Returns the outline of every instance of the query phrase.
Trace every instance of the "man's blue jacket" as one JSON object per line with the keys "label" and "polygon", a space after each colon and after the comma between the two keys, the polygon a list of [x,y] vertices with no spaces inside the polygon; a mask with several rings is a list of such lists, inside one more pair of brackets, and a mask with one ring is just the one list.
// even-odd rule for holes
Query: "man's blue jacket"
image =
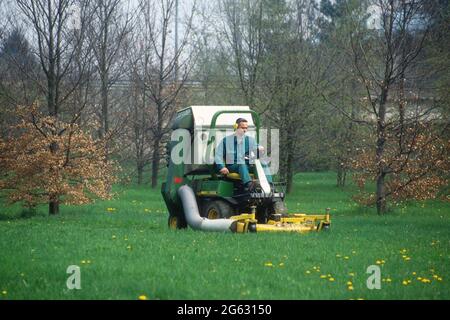
{"label": "man's blue jacket", "polygon": [[225,137],[218,145],[215,152],[215,163],[218,170],[220,170],[227,165],[238,164],[249,164],[248,157],[252,151],[256,157],[258,150],[258,145],[253,137],[245,135],[242,139],[240,144],[237,136],[233,134]]}

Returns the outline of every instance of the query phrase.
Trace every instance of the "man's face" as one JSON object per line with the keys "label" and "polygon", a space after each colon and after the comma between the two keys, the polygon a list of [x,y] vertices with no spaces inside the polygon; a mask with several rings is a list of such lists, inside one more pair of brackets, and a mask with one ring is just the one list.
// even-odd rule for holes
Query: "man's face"
{"label": "man's face", "polygon": [[248,130],[248,123],[246,122],[240,122],[237,131],[236,129],[236,134],[239,136],[244,136],[245,134]]}

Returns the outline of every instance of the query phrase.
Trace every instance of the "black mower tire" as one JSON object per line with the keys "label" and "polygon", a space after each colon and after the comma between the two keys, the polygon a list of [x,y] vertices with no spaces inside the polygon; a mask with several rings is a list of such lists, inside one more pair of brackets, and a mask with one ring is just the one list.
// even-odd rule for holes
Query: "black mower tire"
{"label": "black mower tire", "polygon": [[170,215],[168,219],[168,225],[169,229],[174,229],[172,230],[179,229],[183,229],[187,228],[187,223],[184,217],[182,217],[175,215]]}
{"label": "black mower tire", "polygon": [[227,202],[223,200],[212,200],[205,202],[202,206],[202,216],[209,219],[215,219],[228,218],[234,215],[233,209],[231,205]]}

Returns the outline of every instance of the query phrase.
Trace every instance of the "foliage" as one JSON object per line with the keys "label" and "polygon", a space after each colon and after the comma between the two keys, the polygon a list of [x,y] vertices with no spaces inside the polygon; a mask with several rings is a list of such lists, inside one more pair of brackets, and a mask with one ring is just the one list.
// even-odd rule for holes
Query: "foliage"
{"label": "foliage", "polygon": [[114,163],[106,161],[104,149],[106,140],[95,140],[75,123],[66,123],[51,116],[44,116],[38,112],[37,105],[30,107],[18,107],[17,112],[21,120],[18,124],[11,127],[8,136],[0,141],[0,168],[3,173],[0,179],[0,190],[5,190],[10,203],[21,202],[30,207],[58,199],[67,204],[77,204],[88,203],[96,197],[106,199],[110,197],[110,186],[115,180],[114,174],[115,168]]}
{"label": "foliage", "polygon": [[[391,131],[386,138],[386,149],[381,161],[385,170],[389,175],[385,187],[386,197],[390,198],[394,203],[407,199],[424,200],[436,198],[441,188],[448,184],[448,173],[450,169],[450,140],[445,140],[432,131],[429,125],[421,124],[420,129],[410,127],[406,131],[404,145],[400,145],[398,135]],[[366,191],[365,188],[368,181],[375,181],[378,173],[378,164],[375,159],[376,155],[371,148],[362,148],[352,163],[353,169],[357,170],[353,176],[361,192],[353,197],[361,203],[371,205],[376,202],[375,193]]]}

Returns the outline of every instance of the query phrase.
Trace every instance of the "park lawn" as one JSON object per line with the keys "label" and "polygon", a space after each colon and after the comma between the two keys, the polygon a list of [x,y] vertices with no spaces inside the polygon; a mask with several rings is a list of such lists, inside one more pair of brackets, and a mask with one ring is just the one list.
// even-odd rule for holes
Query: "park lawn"
{"label": "park lawn", "polygon": [[[60,216],[48,217],[44,206],[39,208],[37,215],[29,217],[16,206],[10,207],[0,206],[0,299],[136,299],[143,294],[149,299],[450,299],[450,203],[437,201],[413,202],[394,207],[386,216],[377,216],[373,208],[361,208],[351,200],[352,186],[342,190],[335,187],[335,175],[331,173],[305,173],[296,175],[294,191],[287,199],[289,212],[324,213],[327,206],[331,208],[332,224],[331,231],[304,235],[296,234],[237,234],[197,232],[192,230],[171,231],[167,227],[167,211],[158,190],[152,190],[147,186],[117,186],[115,200],[98,202],[83,206],[62,206]],[[69,265],[78,265],[81,269],[81,290],[69,290],[66,286]],[[381,270],[381,289],[368,290],[366,283],[369,276],[366,271],[370,265],[379,265]]]}

